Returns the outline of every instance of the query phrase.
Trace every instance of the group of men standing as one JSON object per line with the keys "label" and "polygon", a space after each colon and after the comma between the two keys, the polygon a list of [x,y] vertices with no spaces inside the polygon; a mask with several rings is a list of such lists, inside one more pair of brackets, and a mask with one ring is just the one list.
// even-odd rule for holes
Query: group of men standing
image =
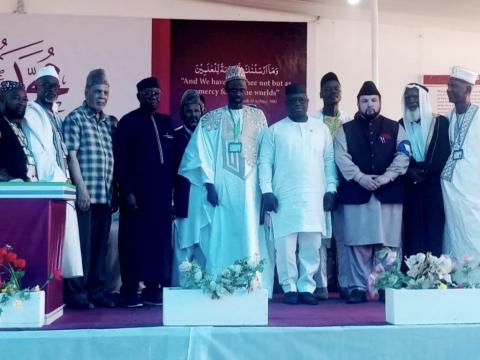
{"label": "group of men standing", "polygon": [[480,200],[475,190],[480,185],[474,171],[480,166],[480,159],[474,143],[480,128],[478,106],[470,104],[470,95],[478,74],[455,66],[446,92],[455,106],[448,117],[432,114],[427,88],[414,82],[406,86],[402,100],[403,119],[399,122],[381,116],[381,95],[373,82],[365,81],[357,95],[358,111],[353,118],[340,110],[341,84],[335,73],[326,73],[319,85],[324,107],[314,116],[308,116],[308,99],[304,84],[290,84],[285,89],[285,105],[288,116],[269,127],[264,113],[256,107],[244,105],[247,83],[245,71],[237,65],[226,70],[225,90],[229,99],[226,106],[206,113],[204,98],[196,90],[187,90],[181,98],[180,115],[184,125],[174,131],[170,117],[156,112],[161,96],[160,84],[156,78],[145,78],[137,84],[139,108],[125,115],[119,122],[104,113],[109,94],[109,85],[104,69],[92,70],[87,77],[84,103],[61,120],[55,108],[59,88],[58,73],[52,65],[38,72],[36,82],[37,100],[28,103],[23,85],[10,81],[1,82],[0,90],[0,180],[73,182],[77,188],[77,202],[68,204],[63,254],[66,304],[75,308],[114,307],[115,303],[104,296],[105,262],[112,211],[120,207],[119,248],[123,303],[129,307],[162,303],[162,287],[182,283],[177,268],[184,259],[196,261],[214,276],[237,260],[246,257],[264,259],[263,285],[272,295],[275,266],[286,304],[315,304],[328,297],[327,248],[335,244],[340,295],[350,303],[366,302],[368,278],[376,264],[384,262],[385,248],[393,258],[427,251],[437,255],[443,251],[459,258],[465,255],[480,257]]}

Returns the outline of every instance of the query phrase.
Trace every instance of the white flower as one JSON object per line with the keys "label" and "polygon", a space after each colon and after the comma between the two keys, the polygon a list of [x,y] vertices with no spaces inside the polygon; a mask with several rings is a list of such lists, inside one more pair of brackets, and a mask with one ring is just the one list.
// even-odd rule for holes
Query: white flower
{"label": "white flower", "polygon": [[256,276],[251,280],[250,284],[250,288],[251,290],[255,290],[260,289],[262,285],[261,286],[261,281],[258,276]]}
{"label": "white flower", "polygon": [[216,282],[215,281],[211,281],[209,285],[210,286],[210,290],[212,291],[215,291],[217,286]]}
{"label": "white flower", "polygon": [[194,278],[196,282],[198,282],[202,279],[203,275],[201,270],[197,270],[194,275]]}
{"label": "white flower", "polygon": [[179,271],[182,272],[186,272],[190,271],[192,267],[192,263],[187,260],[184,260],[179,266]]}

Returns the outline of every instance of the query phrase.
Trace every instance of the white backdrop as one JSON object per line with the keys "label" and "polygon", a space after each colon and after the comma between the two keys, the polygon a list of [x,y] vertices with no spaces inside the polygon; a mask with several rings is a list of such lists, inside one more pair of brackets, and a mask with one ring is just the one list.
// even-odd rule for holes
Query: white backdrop
{"label": "white backdrop", "polygon": [[[0,80],[18,80],[18,72],[27,86],[34,80],[36,71],[46,64],[51,63],[60,68],[61,86],[69,91],[59,97],[60,107],[63,116],[83,102],[86,76],[90,70],[97,68],[105,68],[110,84],[110,98],[105,112],[120,117],[138,106],[135,86],[138,81],[151,74],[151,19],[68,16],[29,15],[18,16],[11,15],[0,15]],[[37,95],[29,93],[29,99],[34,100]]]}

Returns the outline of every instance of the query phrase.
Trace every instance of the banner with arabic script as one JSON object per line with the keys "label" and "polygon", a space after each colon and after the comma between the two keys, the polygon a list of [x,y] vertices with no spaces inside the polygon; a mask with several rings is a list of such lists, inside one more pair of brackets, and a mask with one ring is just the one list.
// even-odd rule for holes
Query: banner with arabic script
{"label": "banner with arabic script", "polygon": [[[284,101],[284,87],[292,82],[306,83],[307,27],[306,23],[260,22],[215,21],[171,20],[171,30],[170,109],[173,117],[178,119],[178,112],[181,96],[186,89],[197,89],[206,99],[207,111],[227,104],[227,100],[224,88],[225,70],[229,65],[240,64],[245,70],[249,83],[245,103],[255,105],[263,110],[270,124],[286,116]],[[155,33],[153,33],[153,53],[157,44],[162,43],[155,40]],[[154,59],[152,66],[154,73],[156,64]]]}
{"label": "banner with arabic script", "polygon": [[7,80],[20,81],[24,83],[30,100],[36,100],[36,91],[34,82],[37,71],[44,66],[50,64],[55,66],[60,76],[59,109],[63,117],[83,102],[86,77],[90,69],[105,68],[110,85],[110,97],[105,111],[118,117],[138,107],[135,84],[141,79],[151,75],[151,19],[144,19],[74,16],[24,15],[0,15],[0,81]]}

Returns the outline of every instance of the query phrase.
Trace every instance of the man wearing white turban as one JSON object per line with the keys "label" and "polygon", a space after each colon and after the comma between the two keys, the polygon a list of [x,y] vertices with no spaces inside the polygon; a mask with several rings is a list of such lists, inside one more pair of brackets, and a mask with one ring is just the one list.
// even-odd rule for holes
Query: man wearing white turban
{"label": "man wearing white turban", "polygon": [[420,252],[430,252],[439,257],[442,252],[442,241],[445,219],[440,177],[441,172],[450,153],[448,134],[449,121],[446,117],[432,113],[431,107],[428,96],[428,89],[419,84],[411,83],[406,86],[402,99],[403,118],[399,121],[404,127],[412,149],[413,157],[410,161],[406,176],[406,200],[403,211],[404,227],[403,254],[407,256],[414,255]]}

